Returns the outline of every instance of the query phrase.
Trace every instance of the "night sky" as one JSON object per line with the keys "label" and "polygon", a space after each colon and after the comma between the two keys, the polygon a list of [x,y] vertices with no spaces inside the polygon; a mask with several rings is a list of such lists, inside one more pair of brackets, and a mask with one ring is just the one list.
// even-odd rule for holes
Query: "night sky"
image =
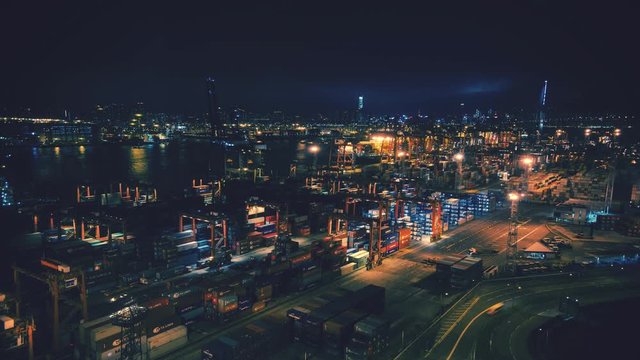
{"label": "night sky", "polygon": [[3,1],[0,7],[0,81],[0,108],[6,112],[27,106],[48,114],[70,109],[77,113],[91,109],[97,103],[144,101],[149,110],[203,114],[206,110],[204,77],[211,76],[217,79],[221,106],[239,106],[256,111],[286,110],[310,114],[355,107],[356,96],[365,95],[367,109],[372,112],[445,112],[464,102],[469,107],[510,109],[535,107],[543,81],[549,79],[549,105],[561,110],[637,112],[640,102],[640,65],[637,14],[628,2],[614,6],[615,2],[553,1],[442,1],[431,5],[394,1],[381,3],[346,1],[321,1],[257,2],[233,1],[147,1]]}

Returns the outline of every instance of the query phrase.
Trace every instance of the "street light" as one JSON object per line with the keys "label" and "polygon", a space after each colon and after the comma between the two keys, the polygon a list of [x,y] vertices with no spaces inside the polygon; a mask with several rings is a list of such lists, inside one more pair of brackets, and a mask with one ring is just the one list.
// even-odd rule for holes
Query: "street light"
{"label": "street light", "polygon": [[517,231],[518,233],[518,202],[522,196],[518,193],[512,192],[508,194],[508,198],[511,202],[511,209],[510,224],[507,242],[506,257],[507,255],[507,264],[506,264],[510,271],[516,272],[517,241],[518,236]]}
{"label": "street light", "polygon": [[314,155],[313,166],[313,170],[316,170],[317,166],[317,154],[319,153],[320,149],[321,148],[317,145],[311,145],[308,149],[309,152]]}
{"label": "street light", "polygon": [[311,153],[315,154],[319,152],[320,150],[319,146],[317,145],[311,145],[308,150]]}
{"label": "street light", "polygon": [[522,159],[522,162],[527,166],[531,166],[533,163],[533,158],[530,157],[526,157]]}
{"label": "street light", "polygon": [[457,163],[457,170],[455,180],[455,186],[456,190],[462,189],[463,188],[462,181],[462,175],[463,170],[462,167],[462,163],[464,159],[464,154],[462,153],[458,153],[454,154],[453,158]]}
{"label": "street light", "polygon": [[521,185],[521,189],[519,189],[525,193],[528,191],[529,173],[531,169],[531,166],[534,162],[534,158],[528,156],[523,158],[521,160],[524,165],[524,173],[522,177]]}

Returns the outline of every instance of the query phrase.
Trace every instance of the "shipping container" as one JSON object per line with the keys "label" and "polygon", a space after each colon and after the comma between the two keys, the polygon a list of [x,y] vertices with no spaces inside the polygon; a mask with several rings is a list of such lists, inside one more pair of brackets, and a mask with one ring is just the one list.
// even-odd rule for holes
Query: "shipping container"
{"label": "shipping container", "polygon": [[256,300],[264,300],[269,301],[272,297],[273,292],[273,288],[272,284],[262,284],[264,285],[260,285],[256,286],[255,291],[255,296]]}
{"label": "shipping container", "polygon": [[15,322],[14,319],[8,316],[4,315],[0,315],[0,326],[1,324],[3,330],[7,330],[11,329],[15,326]]}
{"label": "shipping container", "polygon": [[363,266],[365,266],[369,255],[368,251],[362,250],[348,256],[348,260],[353,263],[354,263],[354,269],[357,269]]}
{"label": "shipping container", "polygon": [[[122,350],[126,343],[124,344],[120,341],[114,341],[111,348],[106,349],[102,351],[98,351],[98,350],[91,352],[92,356],[85,356],[85,358],[100,360],[111,360],[120,359]],[[140,338],[140,349],[143,355],[148,352],[147,342],[147,338],[144,334]]]}
{"label": "shipping container", "polygon": [[355,271],[355,264],[350,262],[351,263],[347,263],[347,264],[340,267],[340,274],[343,276],[347,275]]}
{"label": "shipping container", "polygon": [[179,315],[180,317],[185,323],[194,320],[201,318],[204,316],[204,307],[200,306],[192,309],[190,311],[182,313]]}
{"label": "shipping container", "polygon": [[389,345],[389,322],[386,320],[377,316],[371,315],[354,324],[354,334],[345,349],[345,358],[354,360],[357,359],[370,359],[375,357],[386,350]]}
{"label": "shipping container", "polygon": [[289,321],[289,328],[290,338],[296,341],[301,341],[303,337],[303,331],[304,323],[308,315],[313,311],[323,306],[330,301],[324,299],[318,298],[312,298],[301,305],[290,309],[287,312],[287,317]]}
{"label": "shipping container", "polygon": [[90,335],[93,329],[109,324],[111,324],[111,316],[106,316],[101,318],[100,318],[79,324],[78,329],[78,335],[77,339],[79,344],[83,346],[89,343],[91,339],[90,340]]}
{"label": "shipping container", "polygon": [[150,350],[160,347],[179,338],[187,336],[187,329],[185,325],[180,325],[171,329],[156,335],[152,336],[148,336],[148,346]]}
{"label": "shipping container", "polygon": [[173,328],[182,324],[182,320],[175,313],[175,309],[170,306],[166,306],[153,309],[148,311],[145,322],[146,335],[151,336],[156,335]]}
{"label": "shipping container", "polygon": [[234,294],[228,294],[218,299],[217,309],[218,313],[226,313],[234,311],[238,309],[238,296]]}
{"label": "shipping container", "polygon": [[302,272],[301,273],[301,280],[299,288],[302,290],[314,286],[322,280],[322,271],[319,267],[315,267]]}
{"label": "shipping container", "polygon": [[302,250],[293,254],[289,257],[289,261],[290,261],[292,267],[297,267],[301,265],[310,260],[311,260],[311,251],[306,250]]}
{"label": "shipping container", "polygon": [[148,309],[153,309],[158,307],[165,306],[169,305],[169,298],[167,297],[159,297],[157,298],[151,299],[146,301],[142,303],[142,306],[146,307]]}
{"label": "shipping container", "polygon": [[263,358],[282,349],[283,343],[283,325],[275,322],[264,320],[259,320],[242,328],[232,331],[224,336],[220,336],[215,340],[203,347],[202,352],[202,359],[231,360],[251,360]]}
{"label": "shipping container", "polygon": [[113,335],[121,333],[121,327],[110,324],[106,324],[99,327],[92,329],[90,333],[90,340],[93,345],[98,341]]}
{"label": "shipping container", "polygon": [[367,312],[356,310],[350,310],[341,314],[326,322],[325,321],[323,332],[323,344],[325,351],[335,356],[342,356],[345,347],[348,341],[351,337],[353,333],[354,324],[367,316]]}
{"label": "shipping container", "polygon": [[149,359],[157,359],[186,345],[188,341],[187,332],[187,328],[184,326],[179,326],[160,335],[153,336],[148,338],[148,349]]}

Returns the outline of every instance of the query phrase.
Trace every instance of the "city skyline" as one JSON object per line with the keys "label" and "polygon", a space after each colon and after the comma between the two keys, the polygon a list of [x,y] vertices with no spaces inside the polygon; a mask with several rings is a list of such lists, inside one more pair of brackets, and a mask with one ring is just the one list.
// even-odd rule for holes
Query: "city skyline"
{"label": "city skyline", "polygon": [[640,56],[631,2],[591,4],[572,0],[417,2],[361,1],[321,2],[267,1],[68,1],[15,2],[0,5],[0,50],[0,251],[7,258],[0,263],[0,359],[218,360],[280,359],[302,360],[629,359],[637,352],[635,325],[640,318],[640,190]]}
{"label": "city skyline", "polygon": [[[169,16],[161,4],[153,8],[138,4],[123,8],[113,4],[96,13],[85,6],[55,5],[34,16],[30,26],[5,42],[12,55],[3,59],[2,76],[8,85],[1,90],[0,108],[11,110],[28,106],[40,111],[88,111],[94,104],[143,102],[156,111],[184,113],[207,112],[202,79],[214,75],[220,87],[220,104],[229,107],[239,106],[264,111],[282,108],[302,114],[353,108],[353,98],[361,95],[367,98],[368,110],[378,113],[446,112],[463,102],[473,108],[535,108],[542,81],[553,83],[549,107],[566,110],[637,112],[638,74],[633,65],[639,54],[631,45],[633,36],[624,11],[612,8],[575,7],[544,2],[518,7],[500,2],[494,4],[468,5],[463,13],[451,5],[409,6],[388,12],[385,7],[374,3],[341,5],[336,11],[326,6],[313,9],[282,5],[216,6],[179,10]],[[19,27],[20,15],[7,20],[5,32]],[[28,9],[14,4],[7,13],[24,14]],[[581,19],[579,26],[571,25],[572,16]]]}

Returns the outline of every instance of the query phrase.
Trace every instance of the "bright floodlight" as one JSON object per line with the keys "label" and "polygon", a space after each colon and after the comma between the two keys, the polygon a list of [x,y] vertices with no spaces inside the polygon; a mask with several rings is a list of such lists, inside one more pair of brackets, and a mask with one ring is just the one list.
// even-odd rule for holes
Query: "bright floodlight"
{"label": "bright floodlight", "polygon": [[319,152],[320,150],[319,146],[315,145],[311,145],[308,149],[308,150],[310,153],[314,153],[314,154]]}
{"label": "bright floodlight", "polygon": [[508,196],[509,200],[514,201],[515,201],[519,200],[520,196],[519,194],[515,193],[512,193],[508,194]]}
{"label": "bright floodlight", "polygon": [[454,156],[454,160],[458,161],[462,161],[464,159],[464,155],[461,153],[456,153]]}
{"label": "bright floodlight", "polygon": [[531,165],[533,163],[533,159],[529,157],[525,157],[527,158],[523,158],[523,160],[522,160],[525,165]]}
{"label": "bright floodlight", "polygon": [[397,156],[399,157],[403,157],[407,154],[405,152],[401,151],[397,153]]}

